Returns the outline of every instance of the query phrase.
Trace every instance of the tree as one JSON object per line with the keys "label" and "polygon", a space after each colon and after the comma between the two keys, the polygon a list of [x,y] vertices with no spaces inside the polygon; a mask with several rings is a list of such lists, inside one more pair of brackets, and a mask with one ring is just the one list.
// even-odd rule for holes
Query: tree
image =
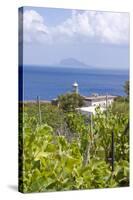
{"label": "tree", "polygon": [[65,112],[74,111],[75,111],[76,108],[81,107],[83,106],[84,102],[83,103],[83,99],[79,94],[73,93],[67,93],[67,94],[59,96],[58,99],[58,103],[59,107],[65,111]]}
{"label": "tree", "polygon": [[129,80],[125,82],[124,86],[124,90],[128,98],[129,96]]}

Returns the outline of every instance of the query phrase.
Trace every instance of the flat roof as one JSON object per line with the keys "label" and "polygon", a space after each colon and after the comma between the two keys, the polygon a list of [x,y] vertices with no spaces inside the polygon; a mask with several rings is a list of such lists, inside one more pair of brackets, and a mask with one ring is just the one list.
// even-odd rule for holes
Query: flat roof
{"label": "flat roof", "polygon": [[117,97],[118,96],[109,95],[105,96],[107,95],[99,95],[97,96],[84,96],[82,97],[86,100],[103,100],[107,98],[108,99],[113,99]]}

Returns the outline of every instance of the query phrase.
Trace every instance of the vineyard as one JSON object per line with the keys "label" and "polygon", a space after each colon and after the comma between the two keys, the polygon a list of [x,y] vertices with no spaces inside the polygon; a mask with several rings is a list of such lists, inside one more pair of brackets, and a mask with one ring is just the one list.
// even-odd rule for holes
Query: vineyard
{"label": "vineyard", "polygon": [[20,113],[20,120],[21,118],[19,137],[19,170],[20,168],[19,177],[19,190],[26,193],[29,192],[57,191],[68,190],[89,189],[94,188],[108,188],[125,186],[129,186],[129,115],[128,110],[122,112],[117,112],[116,107],[110,107],[107,111],[102,113],[97,106],[96,115],[91,117],[91,119],[75,111],[64,112],[62,109],[54,105],[43,103],[40,105],[41,111],[41,122],[39,119],[38,104],[26,103]]}

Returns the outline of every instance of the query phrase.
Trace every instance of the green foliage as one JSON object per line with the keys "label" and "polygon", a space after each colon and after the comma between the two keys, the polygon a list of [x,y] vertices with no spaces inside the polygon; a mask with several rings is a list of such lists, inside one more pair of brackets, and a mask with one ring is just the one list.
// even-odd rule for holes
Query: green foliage
{"label": "green foliage", "polygon": [[[40,103],[41,110],[42,124],[46,123],[47,124],[53,128],[54,132],[58,135],[63,135],[65,131],[65,135],[68,137],[69,132],[68,134],[67,126],[65,120],[65,115],[62,110],[57,107],[57,106],[49,104],[44,103]],[[38,108],[37,104],[33,103],[28,103],[24,105],[24,110],[27,114],[29,119],[29,123],[28,124],[30,128],[31,126],[33,130],[39,123],[38,116]]]}
{"label": "green foliage", "polygon": [[125,128],[130,124],[128,124],[128,120],[129,120],[127,115],[123,115],[118,113],[114,115],[111,110],[108,110],[107,114],[105,113],[101,113],[99,110],[96,116],[94,118],[94,131],[97,136],[98,146],[101,145],[101,148],[104,149],[105,160],[108,160],[110,157],[111,151],[111,136],[112,132],[114,132],[115,142],[115,158],[117,161],[121,159],[126,160],[128,160],[129,152],[129,133],[127,132],[125,132]]}
{"label": "green foliage", "polygon": [[67,93],[67,94],[59,96],[58,99],[58,103],[60,108],[66,112],[75,111],[76,108],[84,106],[83,105],[83,99],[79,94],[73,93]]}
{"label": "green foliage", "polygon": [[124,96],[119,96],[115,98],[115,100],[111,106],[111,111],[112,109],[113,114],[124,114],[128,116],[129,114],[129,102],[128,97]]}
{"label": "green foliage", "polygon": [[114,101],[112,107],[112,111],[115,115],[117,113],[121,114],[125,114],[129,115],[129,103],[125,101],[126,102],[122,101],[124,102],[119,102],[115,101],[115,103]]}
{"label": "green foliage", "polygon": [[[38,124],[37,108],[32,104],[32,108],[25,105],[24,122],[23,132],[20,133],[20,146],[19,146],[21,155],[20,164],[22,168],[20,179],[20,190],[23,192],[59,191],[60,190],[72,190],[94,188],[106,188],[122,186],[129,186],[129,118],[128,113],[121,113],[113,112],[111,107],[107,112],[101,112],[99,108],[97,108],[96,115],[92,117],[92,124],[90,119],[86,120],[86,117],[76,112],[68,112],[64,113],[58,107],[50,105],[41,105],[42,117],[42,125]],[[115,154],[114,171],[112,172],[110,160],[111,156],[111,138],[112,130],[114,133],[114,148]],[[59,130],[63,123],[68,128],[62,128],[63,134],[57,134],[57,130]],[[70,137],[68,137],[68,129]]]}

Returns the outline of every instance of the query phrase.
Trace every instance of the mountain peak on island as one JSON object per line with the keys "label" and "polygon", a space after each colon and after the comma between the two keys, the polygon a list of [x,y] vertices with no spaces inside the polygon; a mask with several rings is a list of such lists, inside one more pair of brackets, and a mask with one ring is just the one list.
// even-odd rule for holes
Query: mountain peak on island
{"label": "mountain peak on island", "polygon": [[62,66],[71,67],[90,67],[88,65],[76,59],[72,58],[69,58],[61,60],[59,64]]}

